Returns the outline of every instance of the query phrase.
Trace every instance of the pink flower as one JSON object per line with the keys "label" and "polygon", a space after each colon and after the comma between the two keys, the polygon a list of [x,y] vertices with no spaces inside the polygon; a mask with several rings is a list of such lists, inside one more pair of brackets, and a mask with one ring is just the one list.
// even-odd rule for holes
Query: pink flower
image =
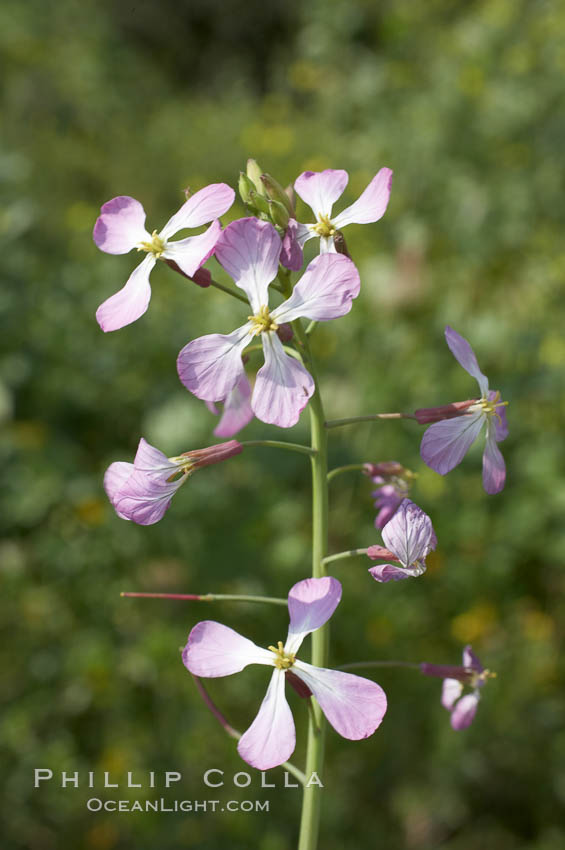
{"label": "pink flower", "polygon": [[470,343],[448,326],[445,331],[446,341],[452,353],[460,364],[479,384],[480,398],[437,408],[415,411],[416,418],[423,423],[439,419],[426,430],[421,445],[421,456],[426,464],[443,476],[459,464],[484,427],[486,428],[486,441],[483,457],[483,485],[486,492],[492,494],[500,492],[504,487],[506,475],[505,463],[497,444],[508,436],[505,406],[498,391],[490,391],[487,377],[481,371]]}
{"label": "pink flower", "polygon": [[294,186],[296,192],[315,214],[316,222],[309,224],[295,223],[286,233],[285,255],[289,261],[283,263],[292,269],[297,268],[298,254],[307,240],[320,237],[320,253],[335,252],[334,236],[337,231],[352,223],[364,224],[378,221],[385,213],[390,195],[392,179],[392,171],[388,168],[381,168],[358,199],[354,203],[332,218],[332,207],[345,190],[349,179],[346,171],[329,169],[320,172],[304,171],[296,180]]}
{"label": "pink flower", "polygon": [[109,499],[119,517],[143,525],[150,525],[159,521],[167,510],[174,494],[198,468],[220,462],[241,452],[244,448],[235,440],[202,449],[187,452],[177,457],[169,458],[142,438],[139,443],[134,463],[124,462],[114,462],[108,468],[104,477],[104,486]]}
{"label": "pink flower", "polygon": [[[97,320],[104,332],[117,330],[135,321],[146,312],[151,295],[149,276],[158,259],[174,262],[186,276],[192,276],[211,255],[221,231],[220,223],[216,219],[227,211],[233,202],[236,193],[226,184],[221,183],[209,185],[192,195],[166,224],[160,232],[154,231],[151,235],[145,228],[146,214],[141,204],[133,198],[121,195],[104,204],[94,227],[93,237],[96,244],[102,251],[112,254],[124,254],[135,248],[139,251],[145,252],[146,256],[134,270],[123,288],[101,304],[96,313]],[[197,227],[208,222],[214,223],[202,234],[171,242],[169,238],[181,230]]]}
{"label": "pink flower", "polygon": [[[254,416],[250,401],[252,391],[251,386],[244,371],[241,376],[224,401],[223,411],[219,422],[213,432],[216,437],[230,437],[236,434],[248,424]],[[208,408],[214,415],[220,415],[215,402],[205,402]]]}
{"label": "pink flower", "polygon": [[[420,665],[421,672],[426,675],[443,678],[442,694],[441,703],[451,714],[451,724],[453,729],[460,730],[467,728],[474,719],[480,697],[480,689],[485,685],[488,678],[494,678],[496,674],[484,669],[480,661],[473,652],[471,646],[467,645],[463,651],[463,667],[424,663]],[[472,689],[472,693],[461,696],[465,685]]]}
{"label": "pink flower", "polygon": [[355,675],[314,666],[296,659],[296,654],[305,637],[322,626],[333,614],[341,598],[341,584],[334,577],[304,579],[293,586],[288,595],[290,622],[286,643],[278,642],[277,647],[261,648],[232,629],[214,621],[202,621],[192,629],[183,653],[183,661],[188,670],[196,676],[207,677],[227,676],[243,670],[248,664],[260,664],[274,668],[265,698],[254,721],[241,738],[238,745],[239,754],[247,763],[260,770],[266,770],[284,763],[295,749],[295,726],[285,695],[285,675],[287,671],[300,679],[317,700],[328,721],[339,734],[351,740],[359,740],[370,736],[380,724],[386,710],[386,696],[378,684]]}
{"label": "pink flower", "polygon": [[302,363],[285,352],[277,331],[280,325],[302,317],[319,321],[329,320],[347,314],[360,288],[359,274],[352,261],[341,255],[321,255],[310,263],[288,299],[271,311],[268,306],[268,287],[277,275],[282,244],[276,230],[270,223],[247,217],[231,223],[222,233],[216,246],[216,258],[248,297],[253,311],[246,323],[228,335],[210,334],[191,341],[181,350],[177,362],[178,375],[185,387],[200,399],[210,402],[225,400],[243,375],[242,352],[260,335],[266,363],[258,372],[251,400],[251,407],[256,417],[263,421],[287,428],[294,425],[315,389],[314,381]]}
{"label": "pink flower", "polygon": [[393,580],[397,581],[410,577],[418,577],[426,571],[425,559],[429,552],[436,547],[437,541],[430,518],[412,501],[404,499],[392,518],[383,528],[382,535],[386,548],[376,545],[368,548],[367,555],[373,560],[384,559],[397,561],[400,567],[389,563],[370,568],[369,572],[376,581],[383,583]]}

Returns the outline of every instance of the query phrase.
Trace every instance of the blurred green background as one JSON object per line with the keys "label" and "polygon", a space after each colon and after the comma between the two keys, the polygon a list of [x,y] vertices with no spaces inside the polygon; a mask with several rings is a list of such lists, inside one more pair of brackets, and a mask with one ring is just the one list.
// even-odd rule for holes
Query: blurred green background
{"label": "blurred green background", "polygon": [[[298,790],[261,790],[254,770],[251,788],[234,789],[230,777],[246,766],[196,693],[177,651],[198,619],[217,618],[263,645],[285,638],[285,609],[120,599],[120,590],[284,594],[309,572],[309,473],[307,460],[260,448],[197,476],[179,493],[162,523],[145,529],[116,518],[101,487],[108,463],[132,458],[141,434],[171,455],[208,444],[215,419],[178,381],[174,364],[179,349],[193,336],[236,328],[246,311],[217,291],[198,289],[160,264],[152,275],[153,301],[143,320],[105,337],[93,317],[98,304],[122,285],[137,259],[101,254],[90,239],[100,204],[118,194],[134,195],[146,206],[149,230],[160,227],[184,199],[183,188],[235,180],[249,155],[286,184],[305,169],[347,168],[351,180],[342,203],[350,203],[382,165],[395,170],[391,203],[382,222],[345,232],[364,285],[350,316],[315,331],[314,342],[329,417],[430,406],[472,396],[476,385],[454,361],[442,337],[447,323],[471,340],[482,368],[509,401],[510,436],[502,447],[509,469],[505,492],[488,498],[481,487],[479,445],[445,480],[425,467],[418,456],[422,429],[413,422],[382,422],[333,433],[332,464],[398,459],[420,474],[412,497],[432,516],[440,544],[422,580],[382,586],[372,583],[361,560],[334,567],[345,596],[333,620],[332,666],[370,657],[457,664],[466,641],[499,676],[486,687],[474,726],[456,734],[439,702],[440,682],[403,669],[375,676],[389,694],[389,713],[373,738],[355,745],[329,732],[322,848],[561,850],[565,845],[565,748],[562,639],[565,494],[563,420],[565,213],[563,194],[565,7],[556,0],[417,0],[276,2],[109,0],[5,0],[0,10],[3,75],[0,236],[2,247],[0,406],[3,486],[1,496],[2,674],[3,849],[149,850],[178,848],[280,850],[294,847],[300,807]],[[88,788],[32,787],[35,767],[97,774],[181,770],[185,780],[164,799],[271,800],[271,813],[93,814],[85,810]],[[368,480],[351,474],[334,481],[331,494],[331,551],[378,542]],[[257,711],[267,680],[261,667],[210,684],[210,692],[236,728],[245,729]],[[291,435],[254,421],[243,437],[308,440],[305,414]],[[226,788],[206,790],[201,775],[209,766],[226,770]],[[290,695],[299,730],[294,762],[303,763],[304,708]],[[97,797],[155,797],[155,791],[99,791]],[[225,220],[244,214],[236,204]]]}

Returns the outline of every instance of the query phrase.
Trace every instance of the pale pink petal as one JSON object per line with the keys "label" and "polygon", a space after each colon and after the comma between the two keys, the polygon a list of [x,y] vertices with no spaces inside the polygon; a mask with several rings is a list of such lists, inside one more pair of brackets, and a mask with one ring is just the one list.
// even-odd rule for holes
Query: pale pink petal
{"label": "pale pink petal", "polygon": [[448,325],[445,330],[445,335],[447,343],[452,353],[462,367],[472,376],[477,380],[482,397],[486,397],[488,390],[488,378],[481,372],[474,352],[468,341],[452,329]]}
{"label": "pale pink petal", "polygon": [[462,662],[464,667],[475,671],[479,673],[483,672],[484,668],[481,662],[472,649],[471,645],[466,645],[463,651]]}
{"label": "pale pink petal", "polygon": [[408,499],[404,499],[392,518],[385,526],[382,531],[382,535],[385,546],[397,556],[404,567],[410,567],[417,561],[426,557],[434,542],[434,533],[430,517],[414,503]]}
{"label": "pale pink petal", "polygon": [[294,186],[295,190],[305,203],[309,205],[317,218],[321,215],[331,216],[332,207],[336,200],[343,194],[348,182],[348,176],[347,171],[328,169],[321,172],[314,172],[310,171],[304,172],[296,179]]}
{"label": "pale pink petal", "polygon": [[398,581],[415,576],[415,572],[413,570],[409,570],[389,564],[382,565],[378,565],[368,569],[368,571],[375,580],[380,583],[386,583],[390,581]]}
{"label": "pale pink petal", "polygon": [[487,494],[495,494],[500,492],[504,488],[506,477],[506,469],[504,459],[496,442],[496,433],[492,422],[490,420],[487,425],[486,443],[483,455],[483,486]]}
{"label": "pale pink petal", "polygon": [[288,595],[288,604],[290,619],[290,625],[285,650],[289,653],[296,653],[306,635],[319,628],[332,616],[341,599],[342,589],[340,582],[332,577],[305,579],[295,584],[291,589]]}
{"label": "pale pink petal", "polygon": [[237,286],[244,290],[248,297],[254,313],[258,312],[262,306],[268,306],[268,285],[277,275],[282,244],[280,237],[271,223],[252,218],[244,218],[231,223],[222,233],[216,245],[216,258],[227,272],[234,280]]}
{"label": "pale pink petal", "polygon": [[477,437],[485,421],[485,416],[481,411],[471,414],[466,414],[455,419],[445,420],[432,424],[426,431],[423,437],[420,450],[422,458],[426,464],[440,474],[444,475],[460,463],[466,453]]}
{"label": "pale pink petal", "polygon": [[325,321],[346,315],[351,309],[352,301],[360,292],[360,277],[354,263],[347,257],[341,254],[324,254],[315,258],[308,266],[304,274],[295,286],[291,296],[271,313],[276,322],[290,322],[300,317],[318,321]]}
{"label": "pale pink petal", "polygon": [[294,721],[285,696],[285,680],[284,671],[275,668],[268,689],[255,720],[239,740],[237,749],[243,760],[259,770],[267,770],[277,766],[288,760],[295,748],[296,739]]}
{"label": "pale pink petal", "polygon": [[241,355],[243,350],[253,338],[249,333],[251,323],[247,324],[228,335],[214,334],[206,335],[190,342],[180,352],[177,361],[177,370],[181,381],[195,396],[206,401],[220,401],[226,398],[240,378],[244,370]]}
{"label": "pale pink petal", "polygon": [[96,313],[96,319],[104,332],[115,331],[133,322],[142,316],[147,310],[151,296],[151,289],[149,281],[149,275],[156,262],[154,255],[148,254],[138,266],[134,269],[124,287],[101,304]]}
{"label": "pale pink petal", "polygon": [[128,252],[138,245],[141,241],[150,241],[151,237],[145,228],[146,214],[141,204],[136,200],[128,196],[119,196],[105,203],[101,208],[101,214],[94,225],[93,238],[95,243],[101,250],[111,254],[123,254]]}
{"label": "pale pink petal", "polygon": [[372,180],[357,201],[338,214],[333,220],[334,225],[338,230],[351,223],[363,224],[376,222],[384,215],[389,201],[391,189],[393,172],[388,168],[382,168]]}
{"label": "pale pink petal", "polygon": [[380,724],[386,711],[387,705],[386,695],[380,686],[372,681],[349,673],[317,667],[297,660],[292,670],[310,689],[318,702],[328,721],[339,734],[350,740],[359,740],[370,736]]}
{"label": "pale pink petal", "polygon": [[257,374],[251,402],[255,416],[262,421],[285,428],[292,427],[298,420],[301,412],[314,392],[316,386],[311,376],[302,364],[284,352],[282,344],[274,332],[262,333],[265,362]]}
{"label": "pale pink petal", "polygon": [[[135,469],[132,463],[124,462],[114,462],[108,468],[105,473],[103,482],[105,490],[109,500],[114,508],[116,504],[116,497],[122,487],[127,481]],[[122,519],[128,519],[128,517],[118,513]]]}
{"label": "pale pink petal", "polygon": [[175,481],[167,482],[135,470],[115,496],[115,508],[119,515],[141,525],[152,525],[160,520],[170,505],[171,499],[179,488],[186,480],[188,476],[183,475]]}
{"label": "pale pink petal", "polygon": [[166,224],[159,235],[162,239],[167,239],[182,229],[199,227],[218,218],[226,212],[232,204],[235,197],[235,191],[225,183],[209,185],[198,191],[187,200],[179,210]]}
{"label": "pale pink petal", "polygon": [[188,237],[182,240],[167,242],[163,257],[167,259],[172,259],[186,275],[192,276],[213,253],[217,242],[222,231],[219,221],[214,221],[210,227],[203,233],[195,236]]}
{"label": "pale pink petal", "polygon": [[472,693],[462,697],[456,704],[451,713],[451,725],[453,729],[458,731],[466,728],[470,726],[475,716],[479,700],[478,694]]}
{"label": "pale pink petal", "polygon": [[463,690],[463,683],[457,679],[445,678],[442,684],[442,690],[441,703],[443,707],[449,711],[451,711],[455,703],[460,696]]}
{"label": "pale pink petal", "polygon": [[258,664],[273,666],[274,653],[258,646],[229,627],[214,621],[201,621],[190,632],[182,657],[183,662],[189,671],[195,675],[205,677],[218,677],[230,675],[240,671],[250,664]]}
{"label": "pale pink petal", "polygon": [[[305,241],[315,235],[305,226],[300,224],[294,219],[290,219],[283,238],[281,255],[280,256],[280,263],[287,268],[293,271],[298,271],[302,268],[303,262],[303,252],[302,247]],[[299,229],[301,229],[304,236],[302,243],[298,237]]]}
{"label": "pale pink petal", "polygon": [[[225,400],[223,413],[219,422],[213,432],[215,436],[222,437],[230,437],[236,434],[249,423],[254,416],[250,401],[252,391],[250,383],[244,372],[243,372],[240,379]],[[211,411],[217,413],[217,409]]]}
{"label": "pale pink petal", "polygon": [[142,437],[139,442],[134,461],[134,466],[135,470],[161,481],[165,481],[178,471],[178,465],[170,461],[168,457],[158,449],[150,444]]}

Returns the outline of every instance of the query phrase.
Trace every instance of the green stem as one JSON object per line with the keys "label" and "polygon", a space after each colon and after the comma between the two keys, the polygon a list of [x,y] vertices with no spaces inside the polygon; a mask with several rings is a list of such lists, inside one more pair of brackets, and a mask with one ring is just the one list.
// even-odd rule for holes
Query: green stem
{"label": "green stem", "polygon": [[334,420],[330,420],[325,423],[325,427],[328,429],[339,427],[350,424],[354,424],[363,422],[374,421],[381,419],[416,419],[416,415],[405,413],[384,413],[380,414],[374,414]]}
{"label": "green stem", "polygon": [[[343,473],[351,471],[363,471],[365,468],[365,464],[358,463],[356,464],[350,464],[334,468],[328,472],[327,479],[328,483],[334,478]],[[326,425],[327,428],[327,422]]]}
{"label": "green stem", "polygon": [[367,548],[358,548],[360,549],[347,550],[324,558],[322,562],[326,565],[333,562],[346,559],[363,555],[367,555]]}
{"label": "green stem", "polygon": [[397,667],[417,669],[421,667],[420,663],[414,662],[396,661],[390,660],[392,661],[374,661],[356,662],[343,665],[335,669],[344,671],[356,669],[376,667],[374,668],[385,668],[387,667],[392,668]]}
{"label": "green stem", "polygon": [[224,285],[212,279],[210,282],[210,285],[230,295],[246,304],[248,307],[249,305],[248,299],[243,295],[239,293],[232,288]]}
{"label": "green stem", "polygon": [[300,444],[290,443],[282,441],[268,440],[254,440],[250,441],[242,441],[241,444],[244,447],[268,447],[289,450],[313,456],[316,454],[316,450],[312,448]]}
{"label": "green stem", "polygon": [[138,592],[121,592],[120,597],[137,598],[152,598],[167,599],[183,601],[199,601],[204,602],[231,601],[255,603],[263,603],[288,606],[288,599],[282,598],[235,594],[185,594]]}

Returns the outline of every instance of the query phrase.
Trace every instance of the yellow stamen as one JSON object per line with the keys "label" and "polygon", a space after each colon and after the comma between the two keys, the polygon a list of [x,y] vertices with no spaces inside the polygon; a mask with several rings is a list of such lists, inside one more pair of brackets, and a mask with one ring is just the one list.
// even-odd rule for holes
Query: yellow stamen
{"label": "yellow stamen", "polygon": [[478,684],[486,682],[490,678],[497,678],[497,673],[486,669],[479,673],[475,671],[472,672],[471,679],[470,683],[472,687],[477,687]]}
{"label": "yellow stamen", "polygon": [[147,253],[152,253],[156,259],[160,258],[166,247],[166,242],[159,236],[157,231],[155,229],[152,234],[152,238],[151,242],[143,241],[137,246],[137,251],[143,251]]}
{"label": "yellow stamen", "polygon": [[274,653],[276,657],[274,663],[275,667],[282,670],[288,669],[294,665],[295,661],[295,654],[289,654],[284,651],[284,646],[282,641],[278,641],[277,648],[271,645],[267,648]]}
{"label": "yellow stamen", "polygon": [[502,423],[501,417],[497,409],[504,406],[506,406],[510,403],[507,401],[500,401],[500,392],[497,391],[493,399],[490,400],[484,397],[480,399],[477,403],[472,406],[469,410],[475,410],[479,409],[489,416],[495,416],[501,425]]}
{"label": "yellow stamen", "polygon": [[318,218],[318,223],[311,228],[321,237],[328,238],[332,236],[336,233],[336,229],[333,225],[328,215],[320,214]]}
{"label": "yellow stamen", "polygon": [[254,324],[250,332],[254,337],[262,332],[275,331],[278,329],[278,324],[272,319],[267,306],[262,306],[256,315],[251,315],[246,318]]}

